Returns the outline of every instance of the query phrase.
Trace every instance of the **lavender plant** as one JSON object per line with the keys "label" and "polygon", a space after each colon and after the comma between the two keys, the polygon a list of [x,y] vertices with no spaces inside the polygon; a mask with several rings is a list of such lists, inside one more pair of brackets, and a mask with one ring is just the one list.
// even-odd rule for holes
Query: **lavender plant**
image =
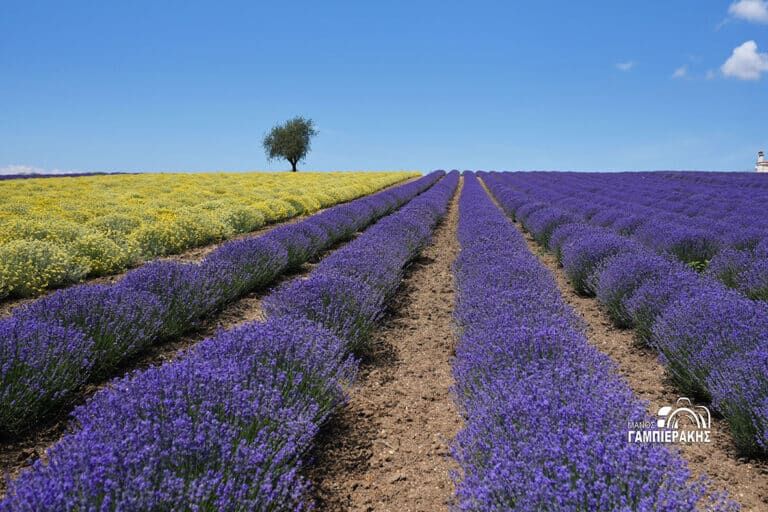
{"label": "lavender plant", "polygon": [[768,304],[747,300],[736,292],[724,289],[709,288],[689,297],[684,297],[669,305],[654,325],[651,343],[662,355],[668,371],[685,393],[709,397],[707,381],[710,372],[735,354],[745,352],[764,344],[768,337]]}
{"label": "lavender plant", "polygon": [[[263,323],[253,323],[216,335],[173,362],[134,373],[95,395],[86,405],[76,410],[72,431],[50,450],[46,461],[40,461],[9,485],[8,493],[0,505],[0,510],[207,510],[237,511],[254,510],[304,510],[310,508],[307,484],[301,473],[302,458],[322,423],[345,400],[344,390],[354,376],[356,361],[348,355],[356,340],[341,338],[307,317],[307,308],[284,309]],[[395,233],[396,218],[411,219],[418,212],[423,224],[434,228],[456,187],[458,176],[454,173],[391,217],[394,221],[381,221],[340,251],[358,251]],[[398,276],[413,254],[400,250],[385,250],[395,258],[385,267]],[[359,282],[372,298],[381,297],[383,292]],[[349,313],[361,317],[366,309],[356,312],[350,306]],[[328,322],[329,316],[317,315],[319,322]],[[310,280],[324,275],[317,268]],[[416,230],[428,237],[432,229]],[[286,295],[279,290],[274,297]]]}
{"label": "lavender plant", "polygon": [[658,256],[644,252],[625,252],[612,257],[603,263],[596,274],[593,286],[597,298],[605,307],[614,324],[623,328],[632,327],[634,322],[632,316],[627,309],[627,301],[640,286],[649,281],[655,282],[669,273],[674,266],[672,262]]}
{"label": "lavender plant", "polygon": [[50,296],[34,302],[15,312],[14,316],[18,319],[50,323],[77,329],[93,341],[88,364],[82,371],[86,373],[91,369],[94,376],[103,376],[108,373],[125,358],[145,348],[157,339],[163,328],[163,321],[167,314],[166,307],[154,293],[104,285],[95,285],[70,288],[56,292]]}
{"label": "lavender plant", "polygon": [[[636,338],[659,349],[669,372],[685,392],[711,399],[713,407],[731,423],[737,445],[745,454],[765,453],[765,391],[768,381],[764,372],[755,371],[751,357],[758,361],[768,335],[768,313],[762,300],[768,287],[767,242],[760,221],[753,223],[748,211],[737,212],[732,201],[711,203],[714,192],[699,195],[708,202],[705,213],[698,209],[678,190],[660,196],[656,186],[675,180],[688,181],[691,176],[705,182],[700,175],[661,174],[657,175],[617,176],[615,180],[633,191],[631,197],[616,191],[611,197],[596,196],[596,191],[611,192],[604,187],[605,176],[583,179],[567,174],[567,190],[553,185],[549,175],[513,174],[482,174],[488,185],[507,211],[546,201],[555,206],[583,217],[593,224],[566,224],[554,230],[549,242],[551,249],[562,251],[563,246],[579,247],[569,262],[577,271],[584,266],[577,256],[587,261],[603,260],[586,280],[586,288],[594,289],[618,326],[634,325]],[[603,208],[616,208],[629,212],[613,222],[610,228],[644,241],[606,260],[601,255],[605,247],[598,243],[593,252],[588,249],[595,239],[605,236],[606,217],[594,212],[593,201],[598,201]],[[697,269],[708,265],[707,271],[699,275],[681,262]],[[739,389],[727,389],[729,377]],[[625,230],[619,227],[623,218],[630,222]],[[716,279],[740,292],[728,291]],[[711,261],[698,261],[717,252]],[[742,368],[752,371],[748,379]],[[744,218],[750,218],[750,224],[744,226]],[[512,201],[512,206],[504,206],[506,200]]]}
{"label": "lavender plant", "polygon": [[591,279],[594,273],[603,261],[618,254],[632,252],[637,250],[637,245],[628,239],[611,233],[595,230],[589,235],[571,238],[561,246],[562,264],[565,272],[574,288],[580,293],[587,295],[594,295],[595,291]]}
{"label": "lavender plant", "polygon": [[48,412],[64,399],[69,397],[71,391],[86,382],[90,374],[93,363],[91,356],[94,341],[77,329],[43,321],[7,318],[0,320],[0,357],[3,362],[0,368],[0,433],[13,434],[23,429],[32,421]]}
{"label": "lavender plant", "polygon": [[493,205],[473,175],[467,173],[460,203],[459,238],[462,250],[454,268],[458,289],[456,317],[463,333],[457,350],[454,369],[456,398],[465,414],[466,425],[456,438],[454,453],[463,470],[457,488],[459,510],[694,510],[707,501],[716,510],[728,510],[735,506],[722,497],[711,496],[702,482],[691,482],[689,471],[680,457],[657,445],[627,443],[625,429],[628,422],[648,420],[642,404],[615,373],[610,361],[589,345],[574,314],[561,299],[553,278],[527,249],[522,237]]}
{"label": "lavender plant", "polygon": [[[131,355],[162,338],[172,338],[195,326],[199,319],[214,312],[227,302],[260,286],[265,286],[291,265],[299,265],[299,256],[309,258],[402,205],[433,185],[445,173],[435,172],[407,184],[331,208],[305,220],[282,228],[274,237],[283,242],[264,236],[225,244],[207,256],[201,264],[160,261],[150,263],[130,272],[116,285],[83,285],[66,290],[19,310],[13,315],[20,319],[51,322],[64,326],[75,326],[77,330],[32,330],[25,351],[17,349],[27,332],[16,327],[5,341],[8,348],[0,353],[0,368],[13,369],[8,380],[27,379],[31,368],[40,373],[23,393],[9,383],[8,392],[0,397],[0,406],[10,413],[4,418],[0,416],[0,430],[22,430],[54,408],[62,406],[73,391],[91,378],[106,376],[112,368]],[[59,336],[60,332],[72,332],[72,340]],[[332,222],[339,224],[336,229],[323,228]],[[73,356],[68,353],[74,347],[79,347]]]}

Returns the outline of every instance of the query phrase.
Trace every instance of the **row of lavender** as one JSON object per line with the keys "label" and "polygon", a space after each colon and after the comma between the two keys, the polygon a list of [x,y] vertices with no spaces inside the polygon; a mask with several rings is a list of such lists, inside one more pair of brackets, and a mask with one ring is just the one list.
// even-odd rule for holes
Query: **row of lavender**
{"label": "row of lavender", "polygon": [[73,177],[93,176],[116,175],[132,174],[134,173],[118,172],[75,172],[71,173],[51,174],[40,173],[22,174],[4,174],[0,175],[0,181],[4,180],[19,179],[50,178]]}
{"label": "row of lavender", "polygon": [[[682,459],[657,445],[627,443],[627,423],[648,420],[644,408],[616,373],[608,358],[589,345],[577,316],[563,301],[553,277],[528,250],[524,239],[490,200],[474,175],[465,173],[465,186],[460,202],[459,239],[462,249],[455,266],[458,295],[456,317],[462,331],[455,362],[456,395],[465,414],[466,426],[456,439],[455,454],[465,474],[457,489],[461,510],[694,510],[708,495],[704,484],[688,482],[690,474]],[[712,504],[718,509],[731,506],[723,499]]]}
{"label": "row of lavender", "polygon": [[[768,190],[739,186],[740,181],[733,178],[735,183],[716,182],[703,178],[697,179],[700,173],[639,173],[617,174],[545,173],[510,173],[504,177],[507,184],[530,194],[591,224],[609,228],[639,241],[660,253],[670,255],[700,270],[706,268],[708,273],[751,298],[768,300],[768,219],[761,212],[761,205],[768,201]],[[749,175],[748,183],[760,184],[764,177]]]}
{"label": "row of lavender", "polygon": [[344,239],[400,206],[435,183],[443,173],[433,173],[416,181],[326,210],[300,222],[276,228],[263,236],[225,243],[198,264],[167,261],[152,262],[130,272],[116,285],[82,285],[62,290],[14,311],[11,317],[0,321],[0,432],[19,432],[61,405],[85,382],[107,376],[123,361],[158,341],[176,337],[232,300],[268,284],[281,274],[300,265],[340,240]]}
{"label": "row of lavender", "polygon": [[605,306],[614,323],[621,327],[635,327],[637,338],[658,350],[669,373],[682,392],[711,401],[714,408],[729,421],[737,446],[745,453],[768,453],[768,303],[750,300],[706,276],[701,276],[676,260],[663,257],[634,240],[620,235],[609,229],[580,222],[578,218],[529,194],[507,187],[503,175],[484,174],[483,179],[508,214],[523,224],[541,244],[557,254],[572,285],[581,293],[595,295]]}
{"label": "row of lavender", "polygon": [[383,314],[385,303],[399,283],[404,267],[427,242],[446,209],[458,183],[458,173],[452,173],[397,212],[380,221],[318,265],[307,279],[297,279],[277,289],[264,301],[270,319],[263,323],[255,322],[206,340],[176,361],[127,376],[75,411],[76,429],[48,451],[48,463],[38,462],[12,484],[0,510],[214,510],[218,511],[302,510],[310,507],[306,482],[300,475],[301,461],[324,419],[344,401],[344,388],[353,378],[358,363],[350,353],[364,349],[373,328]]}
{"label": "row of lavender", "polygon": [[[578,203],[574,199],[596,201],[589,206],[606,221],[617,215],[630,215],[652,217],[656,221],[662,220],[685,227],[703,229],[702,233],[711,243],[721,246],[752,247],[768,236],[768,220],[759,214],[758,205],[768,200],[768,190],[744,188],[735,179],[726,186],[724,182],[714,183],[695,179],[701,173],[687,173],[689,177],[682,177],[682,173],[525,173],[525,183],[540,190],[546,190],[554,197],[569,196],[572,205]],[[757,184],[765,181],[763,175],[748,175]],[[510,173],[509,179],[524,176],[517,173]]]}

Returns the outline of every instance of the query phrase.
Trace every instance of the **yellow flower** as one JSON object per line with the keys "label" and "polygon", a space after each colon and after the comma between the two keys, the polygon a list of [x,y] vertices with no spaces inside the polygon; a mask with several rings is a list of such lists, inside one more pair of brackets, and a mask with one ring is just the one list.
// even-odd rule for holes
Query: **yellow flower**
{"label": "yellow flower", "polygon": [[8,295],[33,295],[53,286],[61,286],[81,279],[85,276],[118,272],[145,259],[176,253],[192,247],[207,244],[257,229],[267,223],[282,221],[297,215],[310,214],[322,208],[363,196],[417,175],[413,172],[346,172],[304,173],[235,173],[118,175],[71,178],[44,178],[0,181],[0,297]]}

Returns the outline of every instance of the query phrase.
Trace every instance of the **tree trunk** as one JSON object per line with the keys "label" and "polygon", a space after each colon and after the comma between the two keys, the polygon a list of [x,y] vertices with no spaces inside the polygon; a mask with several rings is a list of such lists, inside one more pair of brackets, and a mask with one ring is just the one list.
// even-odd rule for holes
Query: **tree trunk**
{"label": "tree trunk", "polygon": [[297,172],[297,162],[293,161],[290,161],[292,168],[291,172]]}

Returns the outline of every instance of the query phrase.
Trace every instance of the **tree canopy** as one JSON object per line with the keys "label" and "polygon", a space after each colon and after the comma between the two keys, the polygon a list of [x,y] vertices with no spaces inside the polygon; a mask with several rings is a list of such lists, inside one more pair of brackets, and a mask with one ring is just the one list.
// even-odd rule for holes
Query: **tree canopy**
{"label": "tree canopy", "polygon": [[263,140],[263,145],[269,161],[276,158],[284,158],[291,164],[293,173],[297,171],[297,164],[305,158],[310,149],[312,137],[316,136],[318,133],[312,120],[301,116],[297,116],[283,123],[273,127]]}

